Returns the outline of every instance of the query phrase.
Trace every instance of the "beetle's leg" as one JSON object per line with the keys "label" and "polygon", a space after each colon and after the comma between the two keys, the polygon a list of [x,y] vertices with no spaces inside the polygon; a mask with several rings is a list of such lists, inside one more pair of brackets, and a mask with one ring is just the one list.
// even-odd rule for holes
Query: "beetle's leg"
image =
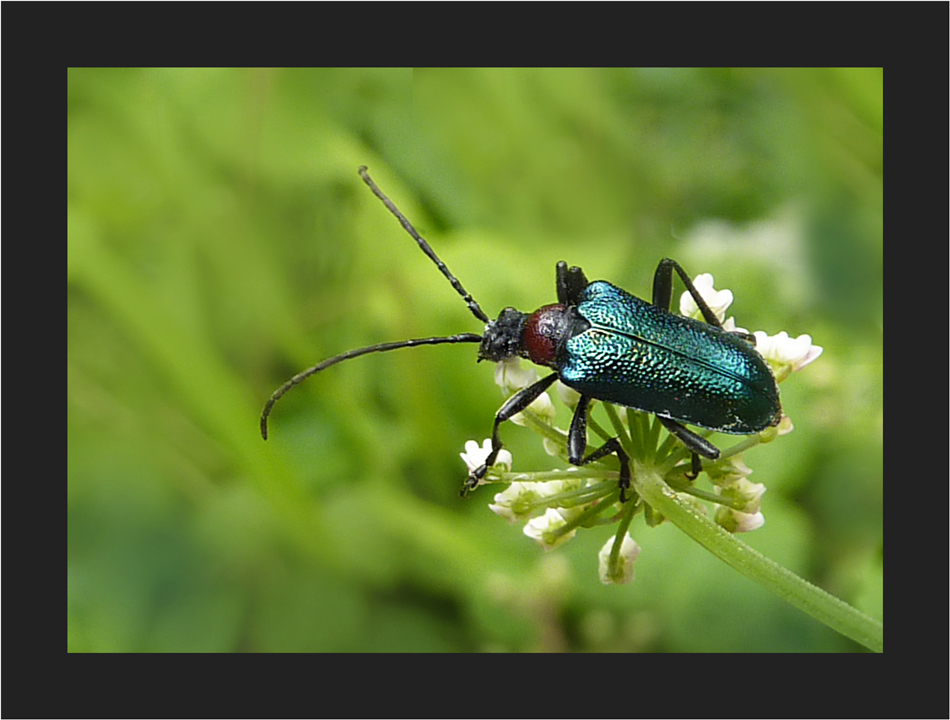
{"label": "beetle's leg", "polygon": [[[661,307],[666,310],[670,310],[672,299],[672,270],[675,268],[700,309],[705,319],[708,323],[720,328],[722,325],[715,314],[699,294],[688,275],[677,262],[669,258],[661,260],[654,277],[653,298],[653,304]],[[755,346],[756,342],[753,334],[737,330],[727,331]]]}
{"label": "beetle's leg", "polygon": [[589,283],[582,269],[576,266],[568,267],[565,261],[559,261],[556,267],[556,281],[557,295],[559,304],[567,306],[577,306],[581,300],[581,294]]}
{"label": "beetle's leg", "polygon": [[548,388],[559,377],[556,372],[521,390],[509,398],[498,411],[495,416],[491,439],[492,449],[484,464],[480,466],[471,472],[463,485],[460,495],[464,497],[468,491],[475,488],[491,466],[496,462],[498,454],[503,446],[499,436],[499,427],[501,423],[508,420],[516,414],[524,410]]}
{"label": "beetle's leg", "polygon": [[629,463],[630,459],[617,437],[610,439],[602,446],[585,457],[587,438],[586,432],[588,409],[591,398],[582,395],[578,401],[572,420],[568,438],[568,459],[571,464],[578,466],[586,465],[610,454],[616,453],[620,462],[620,474],[619,485],[621,502],[626,502],[625,491],[630,488],[631,480]]}
{"label": "beetle's leg", "polygon": [[660,421],[668,431],[680,440],[692,453],[691,468],[691,473],[687,475],[691,479],[695,479],[701,470],[700,455],[714,461],[720,457],[720,451],[707,440],[674,420],[658,417]]}
{"label": "beetle's leg", "polygon": [[696,289],[687,273],[676,261],[665,257],[660,262],[655,272],[653,290],[653,304],[669,311],[672,303],[672,272],[674,268],[699,308],[706,322],[718,328],[722,327],[720,321]]}

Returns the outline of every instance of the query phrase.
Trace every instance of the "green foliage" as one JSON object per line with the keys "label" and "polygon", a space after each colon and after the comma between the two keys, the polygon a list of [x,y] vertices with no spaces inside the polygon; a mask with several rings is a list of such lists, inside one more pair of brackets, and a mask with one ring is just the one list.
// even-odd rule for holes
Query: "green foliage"
{"label": "green foliage", "polygon": [[[642,550],[633,585],[604,588],[597,578],[597,553],[610,528],[547,554],[488,511],[489,488],[460,500],[463,442],[487,437],[502,396],[471,346],[425,348],[363,358],[307,380],[276,405],[268,443],[257,434],[259,410],[271,391],[294,373],[340,351],[381,341],[481,330],[458,297],[356,176],[363,163],[492,317],[506,304],[529,311],[554,299],[554,265],[561,258],[644,298],[659,257],[674,256],[690,273],[710,272],[736,293],[735,311],[751,331],[809,333],[825,353],[801,379],[782,385],[783,405],[797,428],[774,451],[753,457],[753,481],[766,483],[765,527],[743,539],[789,568],[871,614],[881,613],[883,404],[882,399],[882,70],[71,70],[68,75],[68,648],[75,651],[820,650],[848,650],[857,647],[746,581],[670,527],[630,526]],[[504,429],[517,469],[550,463],[521,428]]]}

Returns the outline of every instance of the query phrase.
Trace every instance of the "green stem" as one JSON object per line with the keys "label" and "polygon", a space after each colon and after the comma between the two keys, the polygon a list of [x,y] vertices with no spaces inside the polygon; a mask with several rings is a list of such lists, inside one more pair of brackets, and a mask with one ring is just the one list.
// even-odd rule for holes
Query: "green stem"
{"label": "green stem", "polygon": [[[682,486],[678,487],[675,482],[667,481],[667,484],[676,492],[690,495],[702,500],[733,508],[739,510],[745,507],[745,502],[741,500],[721,495],[691,486],[684,482],[680,482]],[[682,475],[677,476],[682,478]]]}
{"label": "green stem", "polygon": [[541,419],[534,413],[529,410],[526,410],[522,413],[526,420],[528,427],[556,443],[566,445],[567,433],[554,427],[549,423]]}
{"label": "green stem", "polygon": [[744,452],[762,443],[762,441],[759,435],[753,435],[726,449],[721,452],[720,459],[724,459]]}
{"label": "green stem", "polygon": [[613,404],[606,403],[604,406],[608,416],[617,436],[625,447],[630,447],[632,443],[631,437],[622,421],[616,408]]}
{"label": "green stem", "polygon": [[621,517],[610,554],[608,564],[612,572],[616,573],[616,570],[619,564],[619,556],[622,546],[623,539],[627,532],[634,516],[634,511],[633,502],[627,504]]}
{"label": "green stem", "polygon": [[749,578],[810,615],[829,627],[874,651],[883,652],[883,624],[804,580],[748,546],[679,499],[676,494],[664,481],[655,467],[638,465],[634,468],[633,479],[634,488],[645,501],[687,534],[725,562]]}
{"label": "green stem", "polygon": [[582,513],[568,522],[562,527],[557,530],[555,534],[559,536],[566,534],[583,526],[611,507],[613,503],[608,500],[590,507]]}
{"label": "green stem", "polygon": [[594,419],[589,417],[588,420],[588,427],[592,430],[605,442],[609,440],[612,436],[603,429]]}
{"label": "green stem", "polygon": [[620,475],[615,471],[606,471],[600,467],[585,467],[583,468],[573,468],[569,470],[558,469],[547,471],[530,471],[522,472],[510,471],[492,472],[492,476],[497,478],[497,482],[503,483],[522,482],[545,482],[553,480],[569,480],[573,478],[615,478]]}

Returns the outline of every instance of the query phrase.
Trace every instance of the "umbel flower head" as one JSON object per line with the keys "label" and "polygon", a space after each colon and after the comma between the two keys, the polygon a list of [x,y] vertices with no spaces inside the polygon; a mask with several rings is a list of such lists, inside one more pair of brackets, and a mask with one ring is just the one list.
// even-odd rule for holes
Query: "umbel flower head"
{"label": "umbel flower head", "polygon": [[[601,439],[589,438],[594,448],[616,436],[630,459],[632,485],[625,503],[620,502],[618,457],[613,453],[582,467],[515,473],[511,454],[504,448],[479,484],[506,483],[508,487],[495,495],[489,509],[510,523],[525,522],[524,534],[549,551],[569,541],[580,529],[616,524],[617,528],[599,553],[599,577],[606,584],[629,583],[633,578],[633,563],[641,549],[627,532],[634,517],[642,513],[649,527],[666,519],[637,494],[637,473],[658,472],[668,488],[702,514],[707,514],[707,504],[712,504],[714,522],[729,533],[747,532],[761,527],[766,522],[760,505],[766,485],[748,480],[751,471],[744,461],[744,452],[792,431],[792,421],[785,415],[777,425],[722,448],[718,460],[703,460],[702,469],[712,488],[702,488],[692,473],[691,453],[652,415],[606,403],[595,403],[606,412],[609,430],[592,417],[588,417],[588,430]],[[772,337],[760,331],[754,333],[755,348],[771,368],[778,383],[820,357],[823,348],[813,345],[808,334],[792,339],[783,331]],[[567,462],[568,431],[555,426],[556,409],[545,391],[524,411],[511,418],[516,423],[541,434],[546,452]],[[731,290],[715,290],[712,275],[702,274],[693,279],[694,286],[726,329],[754,337],[724,315],[734,299]],[[532,368],[522,366],[519,358],[511,358],[496,364],[495,379],[506,398],[538,381],[538,373]],[[491,439],[486,439],[482,445],[470,440],[462,457],[470,471],[485,462],[491,450]],[[681,296],[680,314],[702,320],[701,312],[688,291]],[[557,395],[572,410],[581,396],[557,381]]]}

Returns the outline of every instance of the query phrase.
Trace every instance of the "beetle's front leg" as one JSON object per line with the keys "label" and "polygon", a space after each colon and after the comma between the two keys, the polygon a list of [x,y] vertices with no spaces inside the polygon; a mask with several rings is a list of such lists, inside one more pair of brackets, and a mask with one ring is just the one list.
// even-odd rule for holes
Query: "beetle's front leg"
{"label": "beetle's front leg", "polygon": [[617,437],[610,439],[602,446],[585,457],[584,453],[586,449],[587,441],[586,431],[588,410],[591,398],[582,395],[578,401],[572,420],[568,438],[568,459],[571,464],[578,466],[586,465],[610,454],[617,454],[620,464],[620,472],[619,485],[621,502],[626,502],[625,491],[630,488],[631,480],[629,463],[630,459]]}
{"label": "beetle's front leg", "polygon": [[491,438],[492,448],[490,453],[483,464],[471,472],[463,485],[460,495],[464,497],[468,491],[474,489],[485,475],[488,469],[496,462],[498,454],[503,446],[499,436],[499,425],[525,409],[547,389],[559,377],[556,372],[521,390],[507,400],[496,414]]}

